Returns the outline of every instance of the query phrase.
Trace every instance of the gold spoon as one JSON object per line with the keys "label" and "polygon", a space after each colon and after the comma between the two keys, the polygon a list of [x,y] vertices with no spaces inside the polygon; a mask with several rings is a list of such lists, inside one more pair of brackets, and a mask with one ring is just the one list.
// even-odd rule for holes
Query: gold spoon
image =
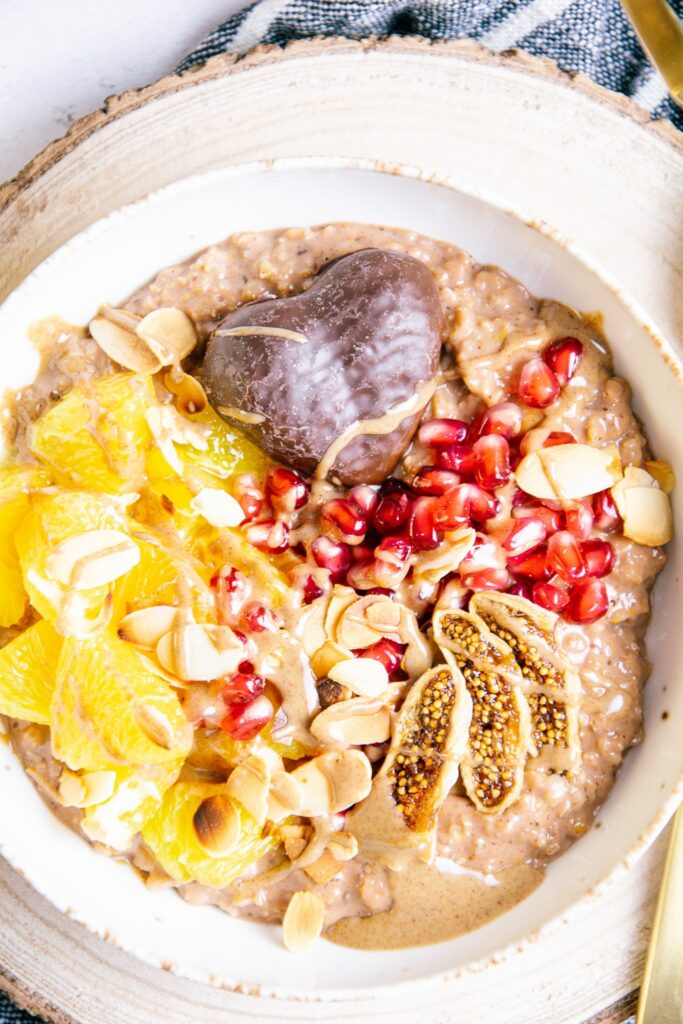
{"label": "gold spoon", "polygon": [[666,0],[621,0],[645,51],[664,79],[672,99],[683,108],[683,25]]}
{"label": "gold spoon", "polygon": [[674,817],[673,829],[668,850],[638,1004],[637,1024],[680,1024],[683,1019],[683,806]]}

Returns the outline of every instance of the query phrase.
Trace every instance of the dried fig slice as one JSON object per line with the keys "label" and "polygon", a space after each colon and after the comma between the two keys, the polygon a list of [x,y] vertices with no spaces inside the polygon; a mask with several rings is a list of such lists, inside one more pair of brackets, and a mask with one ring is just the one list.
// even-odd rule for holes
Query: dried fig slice
{"label": "dried fig slice", "polygon": [[462,765],[462,776],[467,794],[480,812],[492,814],[501,812],[518,798],[523,784],[525,764],[531,743],[531,722],[529,709],[522,687],[522,674],[509,647],[492,633],[478,615],[457,609],[437,612],[433,617],[434,636],[453,669],[461,672],[473,705],[467,748]]}
{"label": "dried fig slice", "polygon": [[519,596],[484,592],[474,594],[469,607],[478,614],[492,631],[511,648],[524,678],[523,686],[531,714],[532,739],[535,754],[531,767],[570,772],[577,766],[581,756],[578,716],[581,689],[580,678],[570,667],[555,638],[558,616]]}

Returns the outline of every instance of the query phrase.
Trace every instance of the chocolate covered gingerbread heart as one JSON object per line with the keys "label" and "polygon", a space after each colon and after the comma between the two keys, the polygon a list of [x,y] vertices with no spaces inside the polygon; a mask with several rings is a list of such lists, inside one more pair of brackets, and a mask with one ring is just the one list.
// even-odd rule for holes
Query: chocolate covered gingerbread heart
{"label": "chocolate covered gingerbread heart", "polygon": [[379,249],[365,249],[324,265],[308,290],[298,295],[244,305],[225,318],[210,336],[201,375],[210,402],[220,413],[275,459],[311,476],[335,441],[341,442],[326,475],[349,486],[362,482],[379,482],[392,472],[418,425],[421,408],[429,398],[429,385],[438,370],[443,320],[438,290],[428,267],[410,256]]}

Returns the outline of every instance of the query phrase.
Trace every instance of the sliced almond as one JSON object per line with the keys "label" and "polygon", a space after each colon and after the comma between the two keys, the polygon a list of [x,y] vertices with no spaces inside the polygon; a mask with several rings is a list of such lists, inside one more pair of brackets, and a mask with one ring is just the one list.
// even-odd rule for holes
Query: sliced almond
{"label": "sliced almond", "polygon": [[377,630],[367,623],[364,615],[354,607],[342,616],[337,632],[337,641],[344,647],[350,650],[357,650],[369,647],[378,642],[380,635]]}
{"label": "sliced almond", "polygon": [[328,848],[337,861],[346,861],[351,859],[357,855],[359,847],[357,838],[349,832],[345,831],[340,831],[332,834],[329,839],[328,844]]}
{"label": "sliced almond", "polygon": [[241,804],[244,808],[259,825],[263,825],[268,815],[268,801],[271,777],[271,772],[264,759],[256,755],[251,755],[233,769],[226,783],[226,791],[229,796]]}
{"label": "sliced almond", "polygon": [[176,398],[176,405],[181,412],[192,415],[202,412],[208,406],[208,400],[204,389],[199,380],[183,371],[179,366],[175,366],[172,370],[165,374],[164,383],[167,388]]}
{"label": "sliced almond", "polygon": [[389,598],[385,599],[381,599],[367,606],[365,610],[365,618],[373,627],[383,634],[386,634],[396,630],[400,622],[400,609],[394,601]]}
{"label": "sliced almond", "polygon": [[182,738],[178,735],[166,716],[157,708],[148,704],[140,703],[132,706],[132,713],[139,727],[154,744],[165,750],[170,750],[177,746]]}
{"label": "sliced almond", "polygon": [[434,656],[434,649],[420,629],[414,611],[406,606],[401,604],[400,642],[407,645],[401,665],[412,679],[416,679],[422,676],[433,664]]}
{"label": "sliced almond", "polygon": [[671,494],[675,488],[676,484],[675,472],[670,464],[663,460],[649,460],[644,463],[644,468],[651,474],[665,494]]}
{"label": "sliced almond", "polygon": [[184,681],[211,681],[236,670],[243,653],[239,640],[231,634],[235,644],[227,645],[224,638],[232,633],[228,628],[192,623],[176,625],[172,631],[162,636],[156,647],[157,658],[164,669]]}
{"label": "sliced almond", "polygon": [[372,779],[371,765],[365,754],[359,750],[352,750],[329,752],[319,756],[318,760],[329,781],[331,793],[331,813],[338,813],[345,810],[364,799],[370,791]]}
{"label": "sliced almond", "polygon": [[521,460],[515,473],[516,482],[525,492],[542,499],[573,500],[583,498],[613,486],[622,476],[621,459],[615,446],[599,448],[583,444],[566,444],[535,450]]}
{"label": "sliced almond", "polygon": [[277,770],[272,774],[268,799],[267,817],[270,821],[277,822],[281,821],[289,815],[297,813],[303,801],[303,793],[299,783],[292,774],[282,770]]}
{"label": "sliced almond", "polygon": [[299,806],[299,814],[308,817],[315,817],[328,815],[331,811],[331,787],[327,776],[323,771],[319,756],[295,769],[291,774],[301,790],[301,802]]}
{"label": "sliced almond", "polygon": [[245,519],[242,508],[237,500],[226,492],[220,489],[207,487],[200,490],[198,494],[191,500],[190,507],[197,512],[211,525],[219,529],[239,526]]}
{"label": "sliced almond", "polygon": [[324,622],[327,611],[327,600],[323,597],[311,603],[308,607],[304,608],[296,623],[296,634],[300,639],[304,653],[310,658],[326,643],[328,636],[324,626]]}
{"label": "sliced almond", "polygon": [[419,552],[414,560],[413,569],[413,578],[417,580],[424,580],[430,583],[437,583],[450,573],[456,571],[473,546],[477,531],[469,528],[464,528],[459,530],[450,532],[446,540],[432,551]]}
{"label": "sliced almond", "polygon": [[322,679],[329,676],[330,672],[335,665],[352,657],[350,651],[333,641],[328,641],[314,653],[310,660],[311,667],[317,678]]}
{"label": "sliced almond", "polygon": [[639,544],[650,546],[664,545],[671,540],[673,533],[673,518],[669,497],[658,487],[647,487],[637,486],[627,488],[624,494],[623,532],[625,536]]}
{"label": "sliced almond", "polygon": [[627,490],[631,488],[638,487],[658,488],[658,484],[655,478],[648,472],[644,469],[639,467],[629,466],[625,468],[623,478],[611,488],[611,493],[618,511],[623,520],[626,513],[626,506],[625,495]]}
{"label": "sliced almond", "polygon": [[131,612],[120,621],[118,629],[118,636],[122,639],[135,645],[150,650],[154,649],[161,638],[172,629],[178,609],[174,606],[164,605],[157,605]]}
{"label": "sliced almond", "polygon": [[195,811],[192,822],[196,839],[201,848],[211,857],[223,857],[232,851],[239,841],[241,832],[239,815],[232,800],[226,794],[218,793],[204,799]]}
{"label": "sliced almond", "polygon": [[64,806],[84,808],[101,803],[110,798],[114,791],[116,780],[116,772],[108,770],[85,772],[80,775],[63,768],[59,780],[59,795]]}
{"label": "sliced almond", "polygon": [[140,374],[155,374],[161,367],[161,363],[145,343],[134,333],[103,317],[97,317],[90,322],[89,329],[92,337],[109,358],[124,368]]}
{"label": "sliced almond", "polygon": [[136,335],[148,348],[156,359],[164,366],[179,362],[193,351],[197,343],[197,334],[193,323],[185,313],[175,307],[163,307],[153,311],[141,319],[136,328]]}
{"label": "sliced almond", "polygon": [[82,532],[66,539],[47,557],[46,568],[47,574],[62,584],[78,591],[90,589],[108,584],[131,570],[140,561],[140,549],[131,538],[121,531],[113,529],[101,529]]}
{"label": "sliced almond", "polygon": [[391,732],[391,714],[388,707],[380,702],[361,697],[335,703],[318,714],[310,726],[310,731],[314,737],[326,746],[343,748],[381,743],[390,738]]}
{"label": "sliced almond", "polygon": [[355,591],[348,587],[342,586],[337,584],[333,587],[327,607],[323,625],[327,637],[335,639],[340,620],[346,610],[358,601],[358,597]]}
{"label": "sliced almond", "polygon": [[344,660],[340,660],[333,664],[326,674],[330,679],[347,687],[354,693],[362,697],[376,698],[386,689],[389,679],[386,669],[380,662],[368,657],[356,658],[351,657]]}
{"label": "sliced almond", "polygon": [[340,862],[334,856],[327,848],[318,858],[311,863],[303,866],[303,869],[316,885],[321,886],[327,885],[341,870]]}
{"label": "sliced almond", "polygon": [[287,949],[293,952],[304,952],[311,948],[322,932],[325,906],[323,900],[317,893],[311,892],[299,891],[292,896],[283,919],[283,940]]}

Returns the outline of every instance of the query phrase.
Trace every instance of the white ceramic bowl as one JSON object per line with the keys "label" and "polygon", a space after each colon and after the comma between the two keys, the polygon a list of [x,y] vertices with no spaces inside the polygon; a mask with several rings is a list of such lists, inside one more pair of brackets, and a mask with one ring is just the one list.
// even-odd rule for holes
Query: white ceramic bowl
{"label": "white ceramic bowl", "polygon": [[[230,987],[257,986],[261,992],[309,998],[342,998],[403,984],[416,986],[519,944],[615,877],[652,841],[674,808],[682,771],[683,687],[676,686],[676,666],[683,663],[680,590],[680,542],[672,543],[669,564],[657,582],[655,611],[648,639],[654,670],[646,688],[645,742],[629,755],[595,828],[550,867],[542,885],[527,901],[474,933],[436,946],[396,952],[360,953],[321,942],[307,957],[293,957],[282,948],[278,929],[234,920],[212,909],[189,906],[171,892],[149,892],[129,868],[96,853],[49,813],[8,747],[0,745],[0,852],[60,909],[150,963],[169,966],[182,975]],[[26,338],[26,326],[36,318],[57,313],[74,323],[85,323],[102,300],[117,302],[156,271],[237,230],[345,220],[367,221],[409,228],[459,244],[480,261],[500,264],[538,294],[551,296],[585,311],[601,311],[618,370],[633,383],[636,404],[658,456],[669,460],[683,480],[683,446],[671,433],[680,411],[682,371],[677,357],[644,316],[602,281],[597,268],[589,268],[553,238],[486,203],[441,184],[422,181],[408,173],[388,174],[347,162],[307,160],[243,166],[189,178],[109,215],[63,246],[26,278],[0,309],[0,336],[11,355],[3,383],[13,389],[33,379],[38,359]],[[681,502],[673,501],[679,530]]]}

